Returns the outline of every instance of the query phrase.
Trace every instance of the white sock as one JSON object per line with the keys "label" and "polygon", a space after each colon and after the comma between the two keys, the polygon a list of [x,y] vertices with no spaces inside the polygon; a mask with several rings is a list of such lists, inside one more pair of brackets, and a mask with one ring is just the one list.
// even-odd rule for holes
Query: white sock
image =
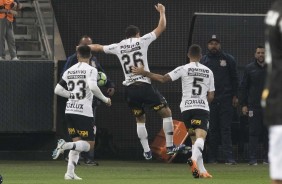
{"label": "white sock", "polygon": [[192,160],[193,160],[197,161],[198,159],[198,158],[202,157],[202,153],[204,146],[204,139],[202,138],[197,138],[193,146],[194,147],[192,151],[192,158],[191,156]]}
{"label": "white sock", "polygon": [[75,150],[81,152],[88,152],[90,149],[90,145],[87,141],[81,140],[74,142],[67,142],[61,147],[65,150]]}
{"label": "white sock", "polygon": [[76,166],[79,159],[79,154],[80,152],[78,151],[70,150],[69,154],[69,158],[67,168],[67,173],[71,174],[72,176],[74,173],[74,171]]}
{"label": "white sock", "polygon": [[166,147],[169,147],[173,146],[173,132],[174,130],[172,117],[166,117],[168,118],[163,118],[163,128],[166,140]]}
{"label": "white sock", "polygon": [[204,166],[203,159],[203,158],[204,157],[200,156],[197,161],[197,165],[200,172],[201,173],[205,173],[207,171]]}
{"label": "white sock", "polygon": [[145,125],[145,123],[137,123],[137,134],[139,138],[141,143],[144,150],[144,152],[146,152],[150,151],[150,148],[148,142],[148,135]]}

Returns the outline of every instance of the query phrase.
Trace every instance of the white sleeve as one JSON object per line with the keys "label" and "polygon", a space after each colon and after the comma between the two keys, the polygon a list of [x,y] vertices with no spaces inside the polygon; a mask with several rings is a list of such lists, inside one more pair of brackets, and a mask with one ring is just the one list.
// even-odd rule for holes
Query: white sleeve
{"label": "white sleeve", "polygon": [[107,45],[103,46],[103,49],[106,54],[115,54],[115,56],[118,52],[118,44],[110,44],[112,45]]}
{"label": "white sleeve", "polygon": [[58,95],[63,97],[68,98],[70,97],[70,92],[68,91],[63,87],[59,84],[57,84],[55,88],[54,93]]}
{"label": "white sleeve", "polygon": [[146,45],[147,45],[147,46],[151,44],[151,42],[152,42],[157,39],[156,34],[153,32],[146,34],[145,35],[141,37],[142,42]]}
{"label": "white sleeve", "polygon": [[91,69],[89,75],[87,79],[88,85],[91,91],[94,95],[94,96],[98,98],[102,101],[106,103],[108,102],[108,98],[104,96],[100,89],[97,85],[97,73],[98,73],[96,68],[93,67],[93,69]]}
{"label": "white sleeve", "polygon": [[173,81],[174,81],[180,78],[183,74],[185,72],[184,67],[185,66],[180,66],[176,68],[172,71],[168,73],[168,74],[172,80]]}
{"label": "white sleeve", "polygon": [[215,91],[214,82],[214,76],[212,71],[210,70],[211,73],[210,74],[209,89],[208,91],[210,92]]}

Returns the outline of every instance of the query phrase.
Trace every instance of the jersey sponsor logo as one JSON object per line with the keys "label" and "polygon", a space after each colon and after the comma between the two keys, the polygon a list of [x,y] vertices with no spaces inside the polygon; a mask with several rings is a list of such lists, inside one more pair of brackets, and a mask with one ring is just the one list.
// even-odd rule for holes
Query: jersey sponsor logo
{"label": "jersey sponsor logo", "polygon": [[67,76],[67,79],[84,79],[87,77],[84,75],[70,75],[72,76]]}
{"label": "jersey sponsor logo", "polygon": [[139,109],[132,109],[132,111],[134,115],[134,116],[138,116],[142,114],[143,111]]}
{"label": "jersey sponsor logo", "polygon": [[224,67],[228,65],[227,64],[226,60],[220,60],[220,66]]}
{"label": "jersey sponsor logo", "polygon": [[207,74],[200,73],[194,72],[196,73],[189,73],[188,71],[188,76],[199,76],[207,78],[209,78],[209,75]]}
{"label": "jersey sponsor logo", "polygon": [[121,54],[126,53],[133,52],[134,51],[141,50],[141,49],[140,45],[139,47],[136,47],[129,50],[121,50]]}
{"label": "jersey sponsor logo", "polygon": [[209,73],[209,70],[200,68],[188,68],[188,72],[198,72],[205,73]]}
{"label": "jersey sponsor logo", "polygon": [[77,131],[80,136],[83,137],[88,137],[89,134],[88,131],[81,131],[79,130]]}
{"label": "jersey sponsor logo", "polygon": [[86,74],[86,70],[74,70],[72,71],[68,71],[67,75],[68,74],[71,74],[69,75],[74,74]]}
{"label": "jersey sponsor logo", "polygon": [[205,101],[201,99],[190,99],[185,101],[185,106],[196,105],[205,105]]}
{"label": "jersey sponsor logo", "polygon": [[147,78],[143,76],[137,76],[139,77],[132,78],[132,77],[128,79],[127,78],[127,82],[134,82],[140,80],[147,80]]}
{"label": "jersey sponsor logo", "polygon": [[157,111],[164,107],[165,105],[164,104],[160,104],[160,105],[155,106],[152,108],[156,111]]}
{"label": "jersey sponsor logo", "polygon": [[191,125],[199,125],[197,126],[201,125],[201,120],[196,119],[192,119],[191,121]]}
{"label": "jersey sponsor logo", "polygon": [[67,102],[67,103],[66,107],[72,109],[82,109],[83,111],[83,108],[84,104],[80,104]]}
{"label": "jersey sponsor logo", "polygon": [[68,128],[68,132],[70,136],[71,135],[75,134],[75,129],[73,128]]}

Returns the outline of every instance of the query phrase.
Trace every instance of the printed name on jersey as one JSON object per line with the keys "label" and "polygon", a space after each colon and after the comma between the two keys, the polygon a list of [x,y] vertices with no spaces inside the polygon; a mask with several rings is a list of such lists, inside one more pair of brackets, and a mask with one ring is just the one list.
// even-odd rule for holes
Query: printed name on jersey
{"label": "printed name on jersey", "polygon": [[279,16],[279,12],[271,10],[269,11],[268,12],[265,19],[265,24],[269,25],[270,26],[275,26],[280,15]]}

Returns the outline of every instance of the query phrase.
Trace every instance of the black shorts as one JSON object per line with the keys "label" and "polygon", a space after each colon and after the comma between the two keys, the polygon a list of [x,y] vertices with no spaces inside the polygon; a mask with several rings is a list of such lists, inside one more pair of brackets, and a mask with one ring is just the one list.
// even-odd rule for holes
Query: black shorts
{"label": "black shorts", "polygon": [[182,112],[183,120],[187,128],[191,129],[195,129],[199,128],[204,130],[206,131],[208,130],[209,116],[209,111],[208,111],[201,109],[194,109],[185,111]]}
{"label": "black shorts", "polygon": [[96,128],[94,124],[94,120],[93,117],[89,117],[81,115],[73,114],[65,114],[66,119],[68,128],[68,132],[71,138],[80,137],[82,140],[93,141],[95,140]]}
{"label": "black shorts", "polygon": [[157,111],[167,106],[167,102],[165,98],[159,93],[159,91],[150,84],[146,83],[134,83],[133,85],[127,86],[125,92],[126,96],[126,100],[134,116],[138,117],[144,114],[145,112],[143,107],[148,106],[154,110]]}

